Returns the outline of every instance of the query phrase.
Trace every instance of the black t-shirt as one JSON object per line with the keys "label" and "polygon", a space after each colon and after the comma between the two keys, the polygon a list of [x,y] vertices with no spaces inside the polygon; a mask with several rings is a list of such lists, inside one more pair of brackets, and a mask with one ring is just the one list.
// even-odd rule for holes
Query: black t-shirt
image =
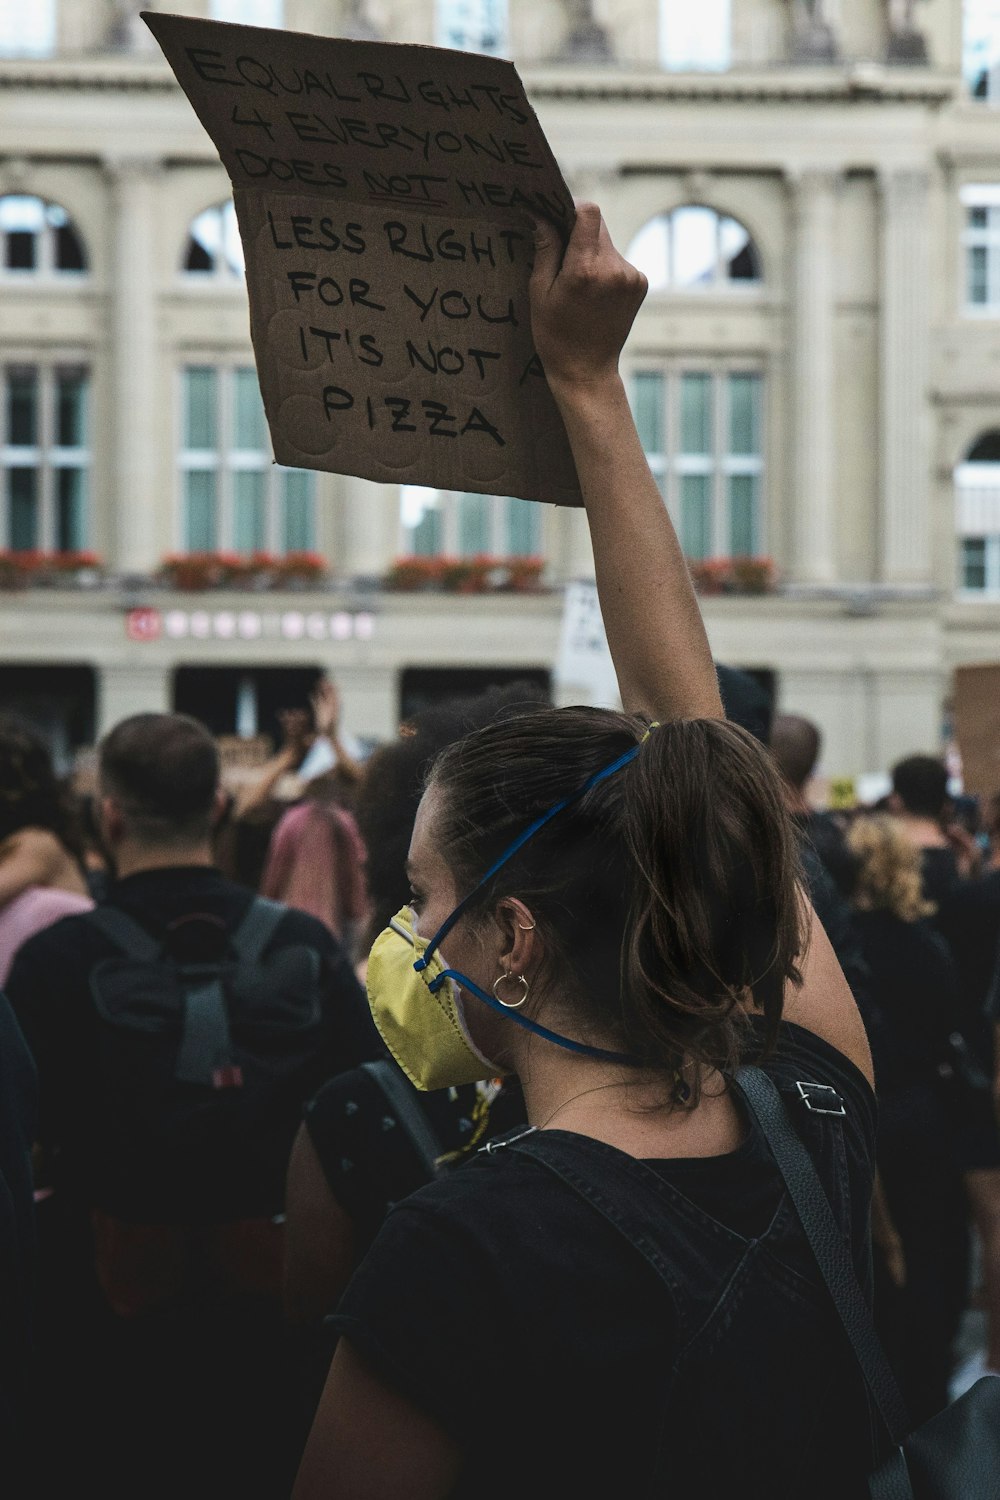
{"label": "black t-shirt", "polygon": [[0,993],[0,1456],[0,1471],[15,1494],[28,1439],[26,1431],[32,1370],[32,1295],[35,1231],[30,1151],[35,1127],[36,1079],[31,1058],[8,1003]]}
{"label": "black t-shirt", "polygon": [[[73,1190],[87,1203],[110,1207],[142,1180],[142,1161],[128,1161],[127,1143],[117,1142],[116,1161],[109,1166],[101,1145],[109,1125],[103,1114],[98,1065],[99,1027],[88,983],[95,963],[117,951],[109,938],[85,914],[66,918],[33,937],[18,951],[6,989],[37,1065],[40,1089],[39,1140],[57,1152],[59,1187]],[[354,971],[332,934],[312,917],[289,907],[278,926],[268,948],[305,945],[320,954],[320,987],[323,1012],[322,1035],[314,1053],[287,1086],[283,1117],[274,1127],[282,1136],[281,1149],[274,1149],[269,1182],[260,1184],[261,1200],[277,1212],[284,1200],[284,1165],[300,1120],[303,1102],[333,1073],[385,1053]],[[231,934],[240,924],[254,894],[207,867],[182,867],[141,872],[113,884],[107,904],[121,908],[157,938],[180,917],[196,913],[220,919]]]}
{"label": "black t-shirt", "polygon": [[991,871],[980,878],[956,882],[946,892],[940,902],[935,924],[950,946],[960,977],[961,1029],[983,1064],[989,1068],[992,1055],[992,1039],[986,1013],[1000,938],[1000,871]]}
{"label": "black t-shirt", "polygon": [[856,920],[870,972],[870,997],[877,1024],[868,1026],[879,1092],[919,1084],[937,1084],[937,1069],[948,1057],[947,1037],[957,1028],[960,1014],[960,990],[958,973],[947,943],[928,921],[905,922],[887,911],[857,912]]}
{"label": "black t-shirt", "polygon": [[921,849],[921,866],[922,888],[924,898],[938,905],[947,900],[962,882],[954,851],[949,845],[939,847],[926,847]]}
{"label": "black t-shirt", "polygon": [[[857,1371],[770,1153],[756,1126],[748,1124],[746,1139],[730,1156],[651,1162],[672,1202],[641,1204],[649,1239],[678,1270],[676,1299],[615,1227],[539,1164],[503,1147],[477,1157],[393,1207],[331,1321],[389,1383],[438,1421],[462,1445],[466,1458],[456,1497],[641,1496],[663,1463],[675,1483],[657,1493],[737,1494],[745,1500],[775,1500],[805,1493],[828,1500],[861,1496],[870,1440]],[[778,1053],[764,1065],[770,1076],[792,1088],[799,1078],[833,1085],[848,1111],[843,1121],[809,1116],[797,1121],[852,1244],[860,1276],[867,1280],[869,1203],[874,1170],[875,1104],[870,1086],[841,1054],[799,1027],[784,1026]],[[607,1171],[621,1171],[621,1154],[606,1146]],[[570,1144],[583,1138],[557,1131]]]}

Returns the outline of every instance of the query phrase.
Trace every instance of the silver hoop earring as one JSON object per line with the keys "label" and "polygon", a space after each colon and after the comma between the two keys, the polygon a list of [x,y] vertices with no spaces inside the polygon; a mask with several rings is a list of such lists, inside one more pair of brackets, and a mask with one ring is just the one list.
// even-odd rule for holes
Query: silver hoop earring
{"label": "silver hoop earring", "polygon": [[518,921],[517,924],[518,928],[523,931],[531,931],[536,929],[536,924],[533,920],[530,924],[522,924]]}
{"label": "silver hoop earring", "polygon": [[[513,1009],[518,1008],[524,1004],[529,994],[529,986],[523,975],[514,976],[510,974],[501,974],[494,983],[493,992],[496,999],[504,1008]],[[498,988],[501,983],[512,979],[516,980],[522,987],[522,993],[516,1001],[505,1001],[498,992]]]}

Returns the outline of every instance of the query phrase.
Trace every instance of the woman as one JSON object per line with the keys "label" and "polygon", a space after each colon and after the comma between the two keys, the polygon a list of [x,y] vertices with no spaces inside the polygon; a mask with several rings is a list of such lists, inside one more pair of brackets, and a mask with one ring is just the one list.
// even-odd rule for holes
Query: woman
{"label": "woman", "polygon": [[[571,442],[591,527],[601,602],[625,711],[545,710],[479,731],[439,758],[419,808],[409,858],[416,928],[405,911],[378,941],[368,964],[372,1012],[402,1067],[425,1088],[512,1072],[522,1086],[533,1141],[608,1207],[604,1214],[511,1139],[409,1197],[389,1214],[333,1317],[341,1336],[295,1487],[295,1500],[651,1494],[860,1495],[871,1443],[857,1376],[777,1171],[727,1079],[743,1057],[768,1052],[767,1070],[786,1088],[803,1079],[835,1088],[845,1115],[802,1114],[801,1126],[863,1268],[872,1171],[874,1108],[866,1034],[828,943],[800,891],[791,830],[767,753],[746,733],[723,722],[715,671],[683,557],[635,432],[618,367],[619,353],[645,291],[644,279],[615,252],[596,206],[582,204],[567,248],[540,227],[531,290],[532,332]],[[619,1230],[637,1234],[646,1259]]]}
{"label": "woman", "polygon": [[29,937],[65,916],[90,909],[92,905],[84,869],[82,840],[66,792],[56,777],[45,742],[15,720],[0,720],[0,987],[5,983],[16,952]]}
{"label": "woman", "polygon": [[[869,1026],[879,1082],[879,1176],[888,1218],[899,1237],[903,1271],[900,1286],[881,1285],[876,1305],[883,1337],[915,1421],[925,1420],[947,1405],[953,1346],[968,1293],[969,1246],[968,1215],[956,1145],[956,1121],[941,1072],[949,1057],[949,1039],[960,1017],[958,972],[946,941],[927,921],[937,908],[923,896],[921,852],[895,818],[882,814],[858,818],[848,832],[848,845],[858,864],[854,898],[858,929],[869,970]],[[883,1241],[876,1220],[876,1243]]]}

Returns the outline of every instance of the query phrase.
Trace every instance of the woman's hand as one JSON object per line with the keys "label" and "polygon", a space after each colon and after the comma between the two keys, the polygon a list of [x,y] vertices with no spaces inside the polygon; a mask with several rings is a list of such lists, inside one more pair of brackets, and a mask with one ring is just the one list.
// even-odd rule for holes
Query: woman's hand
{"label": "woman's hand", "polygon": [[314,718],[317,734],[335,740],[338,734],[341,715],[341,700],[339,691],[336,685],[330,678],[324,677],[318,683],[311,697]]}
{"label": "woman's hand", "polygon": [[549,384],[558,400],[560,387],[593,384],[617,375],[619,355],[648,289],[645,276],[623,258],[613,245],[599,208],[593,203],[577,204],[577,219],[565,250],[553,226],[539,221],[535,229],[535,261],[530,283],[531,324],[534,342]]}

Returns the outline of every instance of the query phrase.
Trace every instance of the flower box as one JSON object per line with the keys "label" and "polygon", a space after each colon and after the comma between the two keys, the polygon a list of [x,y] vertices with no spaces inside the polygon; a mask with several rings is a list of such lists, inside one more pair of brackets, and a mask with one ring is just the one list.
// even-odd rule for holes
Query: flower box
{"label": "flower box", "polygon": [[396,559],[385,576],[384,587],[393,591],[437,590],[464,594],[490,592],[531,592],[540,588],[545,565],[545,558],[531,556],[497,557],[485,553],[471,557],[426,556],[409,556]]}
{"label": "flower box", "polygon": [[776,574],[772,559],[764,557],[748,557],[720,558],[689,560],[689,569],[696,591],[703,595],[743,595],[772,593],[776,585]]}

